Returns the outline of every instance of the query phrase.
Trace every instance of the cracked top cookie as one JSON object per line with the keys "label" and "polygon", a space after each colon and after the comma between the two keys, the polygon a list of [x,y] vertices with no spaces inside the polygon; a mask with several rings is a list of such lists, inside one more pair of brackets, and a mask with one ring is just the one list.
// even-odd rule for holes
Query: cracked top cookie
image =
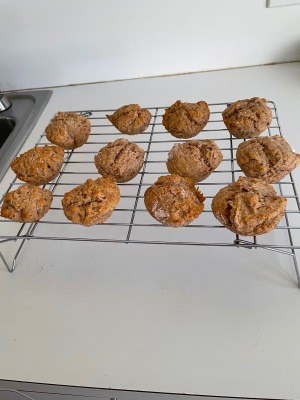
{"label": "cracked top cookie", "polygon": [[132,135],[140,134],[146,130],[150,123],[151,117],[151,113],[147,109],[143,109],[137,104],[129,104],[122,107],[118,109],[111,115],[107,115],[107,117],[112,124],[123,134]]}
{"label": "cracked top cookie", "polygon": [[46,146],[41,147],[37,146],[20,155],[11,164],[12,169],[20,180],[35,185],[42,185],[52,181],[59,173],[63,163],[64,155],[64,151],[62,148],[55,146]]}
{"label": "cracked top cookie", "polygon": [[163,224],[170,227],[179,227],[187,225],[200,215],[204,208],[204,203],[205,198],[199,190],[194,187],[194,182],[192,179],[181,177],[177,175],[160,176],[155,183],[145,191],[144,200],[146,208],[152,217]]}
{"label": "cracked top cookie", "polygon": [[276,183],[282,179],[300,164],[300,155],[293,152],[289,144],[283,138],[278,135],[273,136],[256,138],[239,144],[236,155],[237,161],[238,164],[247,177],[261,178],[271,183]]}
{"label": "cracked top cookie", "polygon": [[270,126],[272,119],[272,114],[271,110],[268,106],[266,100],[262,98],[255,97],[250,99],[242,100],[233,103],[224,110],[222,114],[224,122],[229,132],[234,136],[238,138],[249,138],[258,136]]}
{"label": "cracked top cookie", "polygon": [[52,119],[50,123],[45,130],[47,139],[54,144],[65,149],[74,149],[80,147],[85,144],[89,136],[91,129],[90,121],[85,116],[74,113],[62,112],[58,112],[56,116]]}
{"label": "cracked top cookie", "polygon": [[238,181],[223,188],[217,193],[212,202],[212,210],[217,220],[232,232],[245,236],[261,235],[270,231],[276,226],[284,215],[285,208],[287,202],[286,198],[279,196],[270,184],[263,180],[252,178],[240,177]]}
{"label": "cracked top cookie", "polygon": [[144,156],[145,151],[136,144],[124,139],[117,139],[117,140],[103,147],[94,158],[94,161],[99,173],[103,176],[111,176],[118,182],[127,182],[135,177],[143,166]]}
{"label": "cracked top cookie", "polygon": [[214,140],[192,140],[179,144],[175,144],[169,153],[167,163],[167,168],[170,173],[193,179],[195,182],[204,180],[216,169],[223,159],[223,155]]}
{"label": "cracked top cookie", "polygon": [[13,221],[25,223],[38,221],[47,213],[51,205],[53,198],[52,194],[49,190],[40,188],[41,187],[24,184],[17,189],[5,195],[3,204],[1,210],[1,216],[5,218],[13,220]]}
{"label": "cracked top cookie", "polygon": [[64,194],[62,201],[63,210],[66,217],[74,223],[86,226],[90,226],[103,223],[109,218],[120,200],[120,192],[118,187],[114,181],[110,177],[100,178],[95,180],[89,179],[83,184]]}
{"label": "cracked top cookie", "polygon": [[166,130],[173,136],[177,138],[191,138],[195,136],[204,128],[208,121],[210,116],[210,111],[206,102],[204,101],[200,101],[196,103],[183,103],[179,100],[165,110],[163,117],[162,122]]}

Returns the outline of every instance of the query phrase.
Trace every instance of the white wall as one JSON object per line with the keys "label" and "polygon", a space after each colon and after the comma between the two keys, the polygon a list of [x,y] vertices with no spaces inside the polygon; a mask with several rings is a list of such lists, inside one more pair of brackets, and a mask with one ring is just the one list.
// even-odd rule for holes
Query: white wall
{"label": "white wall", "polygon": [[265,0],[82,0],[0,0],[0,24],[1,28],[0,49],[0,81],[2,90],[17,89],[150,76],[252,65],[281,61],[300,60],[300,6],[273,8],[265,8]]}

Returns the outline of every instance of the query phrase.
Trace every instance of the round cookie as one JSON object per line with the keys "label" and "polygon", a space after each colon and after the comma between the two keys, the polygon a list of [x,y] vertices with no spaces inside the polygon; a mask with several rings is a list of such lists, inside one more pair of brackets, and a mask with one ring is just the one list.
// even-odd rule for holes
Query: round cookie
{"label": "round cookie", "polygon": [[52,119],[50,123],[45,130],[47,139],[54,144],[65,149],[74,149],[80,147],[85,144],[89,136],[91,129],[91,125],[89,120],[85,116],[74,113],[66,112],[58,112],[56,116]]}
{"label": "round cookie", "polygon": [[1,210],[1,216],[8,219],[18,222],[26,223],[38,221],[47,213],[51,205],[53,198],[52,194],[49,190],[40,188],[41,187],[24,184],[16,190],[10,192],[5,195]]}
{"label": "round cookie", "polygon": [[165,110],[162,120],[163,125],[168,132],[172,135],[177,138],[183,138],[187,139],[195,136],[204,128],[208,121],[210,116],[210,111],[206,102],[204,101],[200,101],[196,103],[184,103],[179,100]]}
{"label": "round cookie", "polygon": [[216,169],[223,159],[223,155],[214,140],[192,140],[184,143],[175,144],[169,153],[166,165],[168,170],[171,174],[175,174],[193,179],[195,182],[204,180]]}
{"label": "round cookie", "polygon": [[120,198],[120,192],[118,187],[114,181],[109,176],[104,178],[99,178],[95,180],[89,179],[83,184],[64,194],[62,201],[63,210],[66,217],[74,223],[86,226],[90,226],[103,223],[108,219],[119,202]]}
{"label": "round cookie", "polygon": [[237,234],[245,236],[252,236],[264,234],[272,230],[278,224],[284,213],[287,202],[286,198],[277,195],[276,191],[270,184],[263,180],[252,178],[240,177],[237,182],[231,184],[223,188],[217,193],[212,202],[212,210],[217,220],[231,231]]}
{"label": "round cookie", "polygon": [[266,100],[262,98],[255,97],[250,99],[240,100],[233,103],[224,110],[222,114],[224,122],[229,132],[234,136],[238,138],[249,138],[258,136],[270,126],[272,119],[272,114],[271,110],[268,106]]}
{"label": "round cookie", "polygon": [[236,155],[237,162],[241,169],[247,177],[260,178],[272,183],[278,182],[294,169],[300,164],[300,155],[293,152],[289,144],[283,138],[278,135],[265,137],[254,138],[239,144]]}
{"label": "round cookie", "polygon": [[177,175],[160,176],[157,181],[145,191],[144,200],[146,208],[152,217],[163,224],[170,227],[179,227],[187,225],[200,215],[204,208],[204,203],[205,198],[199,190],[194,187],[194,181],[188,178],[181,177]]}
{"label": "round cookie", "polygon": [[135,177],[143,166],[144,156],[144,150],[140,148],[137,144],[130,142],[125,139],[117,139],[117,140],[103,147],[94,158],[94,161],[99,173],[103,176],[110,176],[114,178],[116,182],[125,182],[129,181]]}
{"label": "round cookie", "polygon": [[129,104],[122,107],[118,109],[111,115],[107,115],[107,117],[112,124],[123,134],[132,135],[140,134],[146,130],[150,123],[151,118],[151,114],[148,109],[143,109],[137,104]]}
{"label": "round cookie", "polygon": [[64,151],[62,148],[55,146],[46,146],[41,147],[37,146],[18,156],[11,164],[12,169],[20,180],[35,185],[42,185],[52,181],[59,173],[63,163],[64,155]]}

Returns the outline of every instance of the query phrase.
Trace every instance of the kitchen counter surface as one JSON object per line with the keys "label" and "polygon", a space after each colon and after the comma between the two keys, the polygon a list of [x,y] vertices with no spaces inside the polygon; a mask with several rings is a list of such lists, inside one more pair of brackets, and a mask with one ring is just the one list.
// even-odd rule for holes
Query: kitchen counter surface
{"label": "kitchen counter surface", "polygon": [[[1,263],[0,270],[0,379],[64,385],[215,396],[295,399],[300,397],[300,294],[291,258],[287,256],[263,250],[136,245],[32,241],[24,245],[14,274],[9,274]],[[284,135],[294,149],[300,151],[300,62],[279,65],[247,68],[176,76],[57,88],[22,151],[32,147],[54,113],[60,110],[111,109],[130,103],[139,103],[146,107],[171,105],[175,100],[194,101],[204,99],[209,103],[223,102],[256,96],[267,98],[276,102]],[[13,176],[9,171],[0,186],[1,195]],[[300,189],[300,167],[293,175]],[[0,249],[5,253],[6,245],[2,244]]]}

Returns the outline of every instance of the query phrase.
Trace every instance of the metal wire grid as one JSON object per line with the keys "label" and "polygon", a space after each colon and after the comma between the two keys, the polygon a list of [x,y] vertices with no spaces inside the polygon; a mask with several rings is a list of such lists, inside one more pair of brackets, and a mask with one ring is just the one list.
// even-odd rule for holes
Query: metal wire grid
{"label": "metal wire grid", "polygon": [[[51,209],[41,221],[30,224],[21,224],[2,219],[0,223],[5,225],[6,235],[0,235],[0,242],[16,241],[20,243],[11,266],[0,251],[0,256],[9,271],[13,271],[20,251],[26,240],[38,239],[148,244],[239,247],[248,248],[262,248],[279,252],[292,256],[299,286],[300,280],[295,250],[300,249],[293,236],[300,228],[300,203],[292,173],[275,186],[278,192],[289,200],[284,217],[280,223],[271,233],[256,237],[243,237],[233,234],[221,225],[213,216],[210,205],[212,199],[219,189],[234,181],[243,174],[237,165],[235,156],[237,147],[242,140],[230,135],[222,120],[222,112],[230,103],[215,103],[209,105],[211,112],[210,121],[197,138],[215,140],[223,154],[223,160],[220,166],[204,181],[198,184],[206,199],[204,212],[190,226],[175,229],[166,227],[156,222],[146,211],[143,200],[145,189],[155,182],[159,176],[168,174],[166,163],[168,152],[174,144],[185,140],[174,139],[162,126],[162,116],[166,107],[157,107],[149,108],[152,114],[152,119],[148,129],[144,133],[131,137],[122,135],[111,125],[106,117],[106,113],[111,113],[116,110],[79,110],[73,111],[87,116],[91,123],[92,129],[88,142],[82,147],[66,153],[62,170],[55,181],[44,186],[52,191],[54,199]],[[66,219],[62,211],[61,200],[65,192],[82,183],[89,178],[95,179],[98,175],[93,159],[100,148],[120,137],[132,140],[145,150],[145,158],[142,170],[131,182],[120,184],[121,201],[110,219],[103,224],[87,228],[72,223]],[[266,135],[282,134],[275,102],[269,101],[273,116],[272,123]],[[15,178],[5,193],[24,183]],[[36,144],[38,146],[49,144],[43,132]]]}

